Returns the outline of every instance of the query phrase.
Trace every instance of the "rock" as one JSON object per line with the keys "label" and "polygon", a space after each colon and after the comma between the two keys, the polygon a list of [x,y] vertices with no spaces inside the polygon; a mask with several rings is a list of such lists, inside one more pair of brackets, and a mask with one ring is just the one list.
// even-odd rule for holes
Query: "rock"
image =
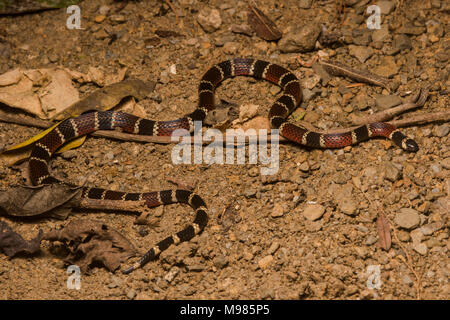
{"label": "rock", "polygon": [[375,29],[372,34],[372,41],[375,42],[383,42],[389,38],[390,32],[388,28],[388,24],[382,24],[380,29]]}
{"label": "rock", "polygon": [[164,277],[164,278],[168,283],[172,282],[175,277],[176,277],[179,272],[179,268],[177,266],[173,266],[170,270]]}
{"label": "rock", "polygon": [[255,167],[253,167],[248,171],[248,175],[251,177],[257,177],[259,174],[259,168]]}
{"label": "rock", "polygon": [[[443,25],[433,20],[429,20],[426,24],[427,24],[427,33],[428,33],[430,37],[431,35],[435,37],[435,39],[439,40],[444,34],[444,29]],[[433,41],[436,42],[438,41]]]}
{"label": "rock", "polygon": [[222,23],[222,21],[219,10],[215,9],[205,8],[203,8],[199,13],[197,16],[197,20],[198,22],[205,32],[210,33],[214,32],[214,31],[218,30]]}
{"label": "rock", "polygon": [[389,162],[384,164],[383,169],[385,179],[389,180],[389,181],[393,182],[397,181],[400,177],[401,176],[400,171],[397,169],[398,168],[391,163]]}
{"label": "rock", "polygon": [[222,269],[227,266],[229,262],[227,257],[223,255],[218,255],[213,259],[213,263],[216,268],[221,269]]}
{"label": "rock", "polygon": [[302,88],[302,98],[304,102],[307,102],[313,98],[316,94],[317,93],[311,90],[306,88]]}
{"label": "rock", "polygon": [[124,23],[127,21],[125,16],[124,15],[116,14],[115,15],[111,15],[110,18],[111,21],[117,23],[115,24]]}
{"label": "rock", "polygon": [[237,42],[226,42],[223,47],[223,50],[225,54],[231,55],[235,55],[238,51],[240,44]]}
{"label": "rock", "polygon": [[62,151],[61,155],[63,158],[68,160],[76,157],[78,153],[77,151],[73,150],[68,150],[63,152]]}
{"label": "rock", "polygon": [[358,256],[363,259],[367,258],[369,254],[369,253],[366,247],[361,247],[357,246],[356,248],[355,246],[355,251]]}
{"label": "rock", "polygon": [[388,109],[396,106],[401,104],[402,102],[400,98],[396,95],[380,95],[382,96],[378,96],[375,101],[376,105],[382,110]]}
{"label": "rock", "polygon": [[399,230],[398,235],[399,240],[403,242],[408,242],[411,238],[409,233],[403,230]]}
{"label": "rock", "polygon": [[98,15],[96,16],[95,16],[94,20],[96,23],[100,23],[104,21],[106,18],[106,16],[104,15]]}
{"label": "rock", "polygon": [[120,287],[122,284],[122,280],[116,276],[112,276],[111,279],[110,283],[106,286],[111,289],[114,288]]}
{"label": "rock", "polygon": [[406,35],[402,34],[395,36],[392,44],[395,53],[405,50],[413,48],[412,47],[411,39]]}
{"label": "rock", "polygon": [[440,163],[442,167],[446,169],[450,169],[450,157],[448,157],[442,160],[441,161]]}
{"label": "rock", "polygon": [[399,69],[395,61],[394,57],[390,56],[386,56],[381,59],[381,61],[380,65],[376,67],[375,72],[377,74],[383,77],[389,78],[392,77],[397,74]]}
{"label": "rock", "polygon": [[308,172],[310,169],[309,165],[307,161],[303,161],[305,162],[301,163],[299,167],[298,167],[301,171],[306,172]]}
{"label": "rock", "polygon": [[355,57],[362,63],[363,63],[369,58],[373,55],[373,49],[369,47],[361,46],[349,45],[349,54]]}
{"label": "rock", "polygon": [[250,198],[255,198],[257,193],[257,190],[253,188],[248,188],[250,189],[245,189],[244,194],[245,197],[249,199]]}
{"label": "rock", "polygon": [[248,36],[252,36],[253,35],[253,31],[251,27],[247,24],[243,24],[237,25],[238,24],[235,24],[231,25],[231,31],[234,33],[243,34]]}
{"label": "rock", "polygon": [[417,26],[415,26],[410,23],[406,23],[396,30],[397,33],[400,33],[414,35],[419,35],[423,34],[426,30],[425,27]]}
{"label": "rock", "polygon": [[300,0],[298,3],[299,8],[303,9],[307,9],[311,8],[312,4],[312,0]]}
{"label": "rock", "polygon": [[303,211],[303,213],[302,213],[304,217],[311,221],[313,221],[317,220],[321,218],[325,212],[325,207],[319,204],[308,204]]}
{"label": "rock", "polygon": [[137,293],[135,289],[131,288],[131,289],[127,291],[126,295],[128,299],[132,300],[136,297]]}
{"label": "rock", "polygon": [[372,38],[371,34],[371,30],[365,28],[363,29],[353,29],[351,34],[353,42],[354,45],[366,47],[370,44]]}
{"label": "rock", "polygon": [[100,15],[104,15],[106,16],[109,12],[111,7],[107,5],[102,5],[100,6],[98,11]]}
{"label": "rock", "polygon": [[315,74],[311,76],[306,78],[306,79],[301,80],[302,87],[308,89],[312,89],[319,83],[320,79],[321,79],[319,75]]}
{"label": "rock", "polygon": [[370,246],[374,244],[378,241],[378,238],[377,237],[373,235],[369,235],[366,240],[365,243],[365,245]]}
{"label": "rock", "polygon": [[413,281],[412,280],[409,276],[410,275],[404,275],[402,278],[402,280],[406,285],[411,286],[413,285]]}
{"label": "rock", "polygon": [[272,255],[277,251],[280,246],[281,245],[277,242],[273,242],[269,248],[268,251],[269,254]]}
{"label": "rock", "polygon": [[339,207],[341,211],[342,212],[347,215],[352,216],[354,216],[357,212],[357,205],[353,199],[349,198],[350,199],[342,199],[339,203]]}
{"label": "rock", "polygon": [[259,105],[253,104],[242,104],[239,109],[239,118],[241,122],[242,122],[255,117],[258,113]]}
{"label": "rock", "polygon": [[376,4],[380,9],[380,13],[384,15],[387,15],[391,13],[395,7],[395,5],[394,1],[377,1]]}
{"label": "rock", "polygon": [[271,255],[267,255],[259,260],[258,263],[259,268],[264,269],[268,267],[272,262],[273,260],[273,256]]}
{"label": "rock", "polygon": [[420,229],[423,234],[424,235],[428,236],[431,235],[435,232],[443,228],[443,223],[437,222],[432,222],[432,223],[422,226]]}
{"label": "rock", "polygon": [[280,51],[284,53],[294,53],[292,52],[302,53],[311,51],[315,48],[315,44],[321,32],[321,28],[319,24],[308,24],[298,28],[296,28],[284,35],[278,44]]}
{"label": "rock", "polygon": [[418,243],[422,242],[424,236],[423,232],[419,229],[415,229],[410,232],[411,240],[412,238],[413,243]]}
{"label": "rock", "polygon": [[424,243],[415,243],[417,244],[413,244],[413,246],[412,246],[415,251],[422,255],[426,255],[428,250],[426,244]]}
{"label": "rock", "polygon": [[433,135],[437,137],[442,137],[447,136],[450,130],[450,125],[447,123],[446,123],[439,126],[435,126],[432,131]]}
{"label": "rock", "polygon": [[272,210],[271,217],[276,218],[276,217],[280,217],[284,215],[284,210],[283,206],[279,203],[275,203],[275,204]]}
{"label": "rock", "polygon": [[409,230],[413,229],[419,226],[420,222],[420,217],[417,211],[411,208],[402,208],[396,215],[394,220],[397,225],[402,228]]}

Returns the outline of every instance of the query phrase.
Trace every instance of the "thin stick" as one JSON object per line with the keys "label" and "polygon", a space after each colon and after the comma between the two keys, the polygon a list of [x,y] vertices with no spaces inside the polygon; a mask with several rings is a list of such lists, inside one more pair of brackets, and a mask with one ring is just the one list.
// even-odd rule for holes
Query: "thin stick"
{"label": "thin stick", "polygon": [[176,20],[177,25],[179,21],[179,17],[176,10],[173,5],[170,1],[171,0],[164,0],[164,2],[168,5],[175,15],[176,19]]}
{"label": "thin stick", "polygon": [[145,200],[139,201],[135,201],[113,200],[107,200],[97,199],[83,198],[77,207],[85,209],[109,210],[128,211],[140,212],[141,213],[145,212],[147,207]]}
{"label": "thin stick", "polygon": [[421,275],[417,273],[413,266],[411,258],[407,250],[402,244],[397,235],[397,230],[391,220],[387,217],[386,217],[392,227],[394,237],[396,241],[396,242],[406,255],[406,260],[405,262],[407,266],[414,275],[416,278],[415,289],[416,287],[416,299],[419,300],[421,299],[421,290],[422,286],[421,281]]}
{"label": "thin stick", "polygon": [[338,76],[345,76],[350,78],[359,82],[363,82],[372,84],[380,86],[385,88],[389,90],[389,79],[387,79],[371,73],[359,70],[354,69],[348,66],[335,61],[323,60],[319,60],[319,64],[331,75]]}
{"label": "thin stick", "polygon": [[361,125],[374,122],[382,122],[392,118],[396,115],[400,114],[406,111],[420,107],[422,107],[427,99],[429,94],[427,89],[419,90],[417,94],[413,96],[411,101],[389,109],[381,111],[371,115],[360,117],[355,117],[357,116],[352,117],[352,123],[356,125]]}

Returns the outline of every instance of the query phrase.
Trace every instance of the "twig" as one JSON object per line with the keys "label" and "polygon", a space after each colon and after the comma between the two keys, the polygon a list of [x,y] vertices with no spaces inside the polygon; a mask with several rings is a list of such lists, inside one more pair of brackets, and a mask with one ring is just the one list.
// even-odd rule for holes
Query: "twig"
{"label": "twig", "polygon": [[171,0],[164,0],[164,2],[168,5],[175,15],[176,19],[176,20],[177,25],[179,21],[179,17],[177,12],[173,5],[170,1]]}
{"label": "twig", "polygon": [[382,213],[379,205],[374,203],[367,197],[366,193],[363,193],[364,196],[366,200],[368,200],[370,207],[375,207],[378,212],[378,216],[381,214],[386,218],[389,223],[390,227],[392,227],[394,238],[401,249],[402,249],[406,256],[407,261],[404,261],[407,266],[410,270],[415,276],[417,281],[416,280],[415,286],[416,284],[416,296],[417,300],[421,300],[421,290],[422,286],[421,281],[421,277],[415,270],[412,264],[412,261],[410,256],[408,252],[401,242],[398,238],[397,234],[397,230],[394,224],[389,218],[388,216]]}
{"label": "twig", "polygon": [[421,290],[422,286],[421,281],[421,275],[416,272],[413,266],[411,258],[407,250],[402,244],[397,235],[397,230],[391,220],[387,217],[386,217],[392,227],[393,231],[394,239],[395,237],[396,242],[403,251],[405,253],[406,259],[405,263],[412,273],[413,273],[417,280],[415,284],[416,290],[416,299],[419,300],[421,299]]}
{"label": "twig", "polygon": [[352,68],[348,66],[335,61],[325,60],[319,60],[319,64],[324,68],[327,73],[334,76],[345,76],[350,78],[359,82],[363,82],[372,84],[380,86],[390,90],[389,85],[389,79],[384,78],[366,71],[358,70]]}
{"label": "twig", "polygon": [[389,109],[378,112],[374,114],[362,117],[355,117],[357,116],[352,117],[352,123],[356,125],[360,125],[375,122],[380,122],[385,121],[392,118],[396,115],[400,114],[406,111],[423,106],[428,97],[429,94],[427,89],[423,89],[418,91],[418,93],[413,97],[411,101]]}
{"label": "twig", "polygon": [[80,208],[86,209],[109,210],[128,211],[132,211],[142,213],[147,210],[146,202],[144,200],[140,201],[135,201],[113,200],[107,200],[97,199],[83,198],[80,202],[78,206]]}

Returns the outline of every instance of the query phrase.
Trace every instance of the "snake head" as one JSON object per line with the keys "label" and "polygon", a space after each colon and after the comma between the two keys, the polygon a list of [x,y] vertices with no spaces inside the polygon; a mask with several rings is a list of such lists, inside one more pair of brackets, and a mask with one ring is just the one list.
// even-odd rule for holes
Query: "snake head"
{"label": "snake head", "polygon": [[419,149],[419,148],[416,142],[413,140],[409,138],[408,138],[402,142],[402,148],[407,151],[413,152],[417,152]]}

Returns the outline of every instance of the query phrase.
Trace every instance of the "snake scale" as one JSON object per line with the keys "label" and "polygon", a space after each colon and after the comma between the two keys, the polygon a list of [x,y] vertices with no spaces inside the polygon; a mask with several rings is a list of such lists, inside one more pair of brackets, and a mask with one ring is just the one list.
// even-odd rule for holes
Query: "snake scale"
{"label": "snake scale", "polygon": [[[271,107],[268,116],[271,126],[279,131],[281,135],[291,141],[305,146],[317,148],[339,148],[355,144],[373,137],[386,137],[405,150],[414,152],[418,150],[416,142],[403,134],[395,127],[389,124],[381,122],[371,123],[343,133],[325,134],[309,131],[286,120],[290,113],[300,104],[302,97],[301,85],[294,73],[276,64],[252,58],[236,58],[215,64],[203,75],[198,88],[199,103],[196,110],[182,118],[169,121],[155,121],[138,117],[127,113],[112,111],[97,111],[89,112],[62,122],[49,133],[36,142],[31,154],[29,162],[32,185],[56,183],[61,182],[49,174],[48,164],[54,152],[65,143],[80,136],[88,134],[98,130],[111,130],[119,128],[125,132],[142,135],[169,136],[177,129],[183,129],[193,132],[194,128],[194,121],[203,121],[208,113],[215,108],[214,93],[217,86],[226,79],[238,76],[250,76],[257,79],[263,79],[281,87],[282,93]],[[132,266],[123,272],[129,273],[154,259],[171,245],[190,240],[202,231],[207,224],[208,218],[207,206],[201,197],[196,194],[186,190],[170,190],[142,193],[130,193],[114,191],[98,188],[82,187],[82,197],[93,199],[140,201],[144,200],[148,208],[173,203],[185,203],[191,206],[195,211],[194,221],[182,230],[160,241],[146,253]]]}

